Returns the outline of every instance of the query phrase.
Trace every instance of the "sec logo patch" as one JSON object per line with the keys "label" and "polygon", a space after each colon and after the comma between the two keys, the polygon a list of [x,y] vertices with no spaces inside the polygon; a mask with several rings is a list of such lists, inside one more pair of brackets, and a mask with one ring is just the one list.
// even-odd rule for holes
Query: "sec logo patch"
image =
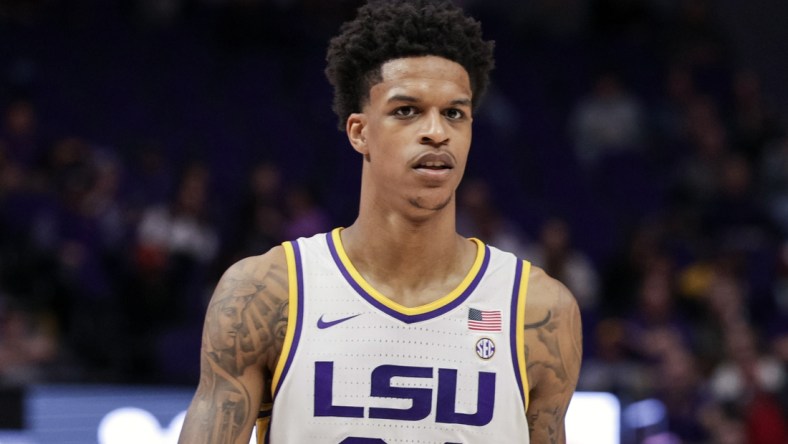
{"label": "sec logo patch", "polygon": [[495,352],[495,344],[491,339],[487,338],[482,338],[477,341],[475,348],[477,355],[481,358],[486,360],[491,358]]}

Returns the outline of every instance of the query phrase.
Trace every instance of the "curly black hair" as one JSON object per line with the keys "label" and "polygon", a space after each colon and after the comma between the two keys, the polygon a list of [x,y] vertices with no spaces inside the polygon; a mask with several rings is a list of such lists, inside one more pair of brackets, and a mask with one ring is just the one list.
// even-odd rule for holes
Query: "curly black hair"
{"label": "curly black hair", "polygon": [[463,66],[469,75],[474,108],[478,104],[489,82],[489,73],[494,65],[493,53],[494,41],[483,41],[480,22],[466,16],[460,8],[448,0],[370,0],[367,4],[358,9],[356,18],[343,24],[338,35],[331,40],[328,49],[326,75],[334,90],[333,110],[339,116],[339,130],[344,130],[346,121],[350,114],[361,111],[364,102],[368,99],[370,88],[381,80],[381,67],[385,62],[402,57],[434,55],[454,61]]}

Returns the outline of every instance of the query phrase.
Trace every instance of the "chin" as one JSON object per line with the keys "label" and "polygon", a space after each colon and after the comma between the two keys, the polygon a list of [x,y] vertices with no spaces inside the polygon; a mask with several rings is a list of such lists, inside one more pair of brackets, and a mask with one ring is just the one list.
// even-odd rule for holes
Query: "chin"
{"label": "chin", "polygon": [[449,205],[453,200],[453,194],[443,198],[431,197],[422,197],[424,196],[415,197],[409,200],[410,204],[414,207],[419,209],[433,211],[439,211],[449,206]]}

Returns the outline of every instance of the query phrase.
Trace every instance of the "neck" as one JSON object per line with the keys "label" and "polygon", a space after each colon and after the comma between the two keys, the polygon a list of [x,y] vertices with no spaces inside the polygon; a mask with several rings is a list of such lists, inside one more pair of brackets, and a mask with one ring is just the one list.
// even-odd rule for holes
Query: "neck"
{"label": "neck", "polygon": [[475,258],[475,246],[455,232],[455,209],[453,201],[443,208],[425,216],[422,209],[415,209],[416,215],[384,209],[374,204],[375,200],[362,200],[359,217],[353,224],[342,232],[343,245],[350,259],[358,270],[374,287],[397,302],[407,306],[421,305],[444,295],[466,274]]}
{"label": "neck", "polygon": [[[386,211],[373,203],[366,208],[362,207],[356,220],[352,225],[343,231],[343,244],[351,256],[370,256],[370,262],[387,261],[404,264],[411,264],[421,261],[429,262],[441,258],[456,251],[459,236],[456,232],[454,205],[451,203],[444,208],[426,216],[422,214],[415,216],[393,211]],[[430,210],[416,210],[420,213]],[[407,261],[401,260],[407,257]]]}
{"label": "neck", "polygon": [[[360,238],[364,240],[365,247],[371,243],[380,243],[397,251],[407,250],[411,248],[426,250],[424,245],[429,245],[430,249],[445,250],[456,242],[456,199],[447,189],[437,192],[425,190],[399,192],[373,179],[366,168],[362,172],[362,181],[359,210],[359,215],[352,228],[357,229]],[[417,258],[430,253],[422,251]]]}

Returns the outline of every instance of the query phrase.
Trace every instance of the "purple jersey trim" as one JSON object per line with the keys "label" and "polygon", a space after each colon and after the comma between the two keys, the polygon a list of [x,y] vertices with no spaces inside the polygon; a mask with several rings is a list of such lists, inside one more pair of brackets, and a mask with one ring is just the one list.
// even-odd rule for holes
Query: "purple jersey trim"
{"label": "purple jersey trim", "polygon": [[273,396],[274,400],[282,386],[291,365],[300,339],[303,322],[304,304],[303,289],[303,269],[300,250],[297,240],[290,243],[293,247],[297,284],[297,317],[295,326],[294,335],[284,367],[280,376],[279,383]]}
{"label": "purple jersey trim", "polygon": [[345,279],[355,291],[369,303],[379,310],[396,319],[409,324],[423,321],[435,318],[455,308],[461,304],[470,296],[481,280],[485,273],[490,259],[490,252],[488,247],[484,244],[484,257],[481,266],[476,275],[466,289],[456,298],[452,301],[441,307],[428,312],[412,315],[404,314],[381,303],[371,295],[357,282],[353,278],[340,258],[331,233],[329,232],[326,237],[331,255],[335,263]]}
{"label": "purple jersey trim", "polygon": [[[294,357],[301,334],[304,308],[303,285],[303,270],[300,249],[297,241],[289,242],[293,248],[297,287],[297,313],[293,339],[291,344],[290,349],[277,386],[272,398],[275,400],[285,380]],[[273,409],[271,413],[271,418],[268,423],[265,435],[264,444],[270,444],[271,429],[273,424]]]}
{"label": "purple jersey trim", "polygon": [[514,279],[514,284],[512,293],[511,304],[510,340],[511,354],[516,381],[518,386],[520,395],[525,405],[525,396],[520,369],[518,361],[517,338],[517,330],[522,327],[518,325],[518,304],[520,296],[520,292],[523,269],[523,264],[521,260],[517,260]]}

